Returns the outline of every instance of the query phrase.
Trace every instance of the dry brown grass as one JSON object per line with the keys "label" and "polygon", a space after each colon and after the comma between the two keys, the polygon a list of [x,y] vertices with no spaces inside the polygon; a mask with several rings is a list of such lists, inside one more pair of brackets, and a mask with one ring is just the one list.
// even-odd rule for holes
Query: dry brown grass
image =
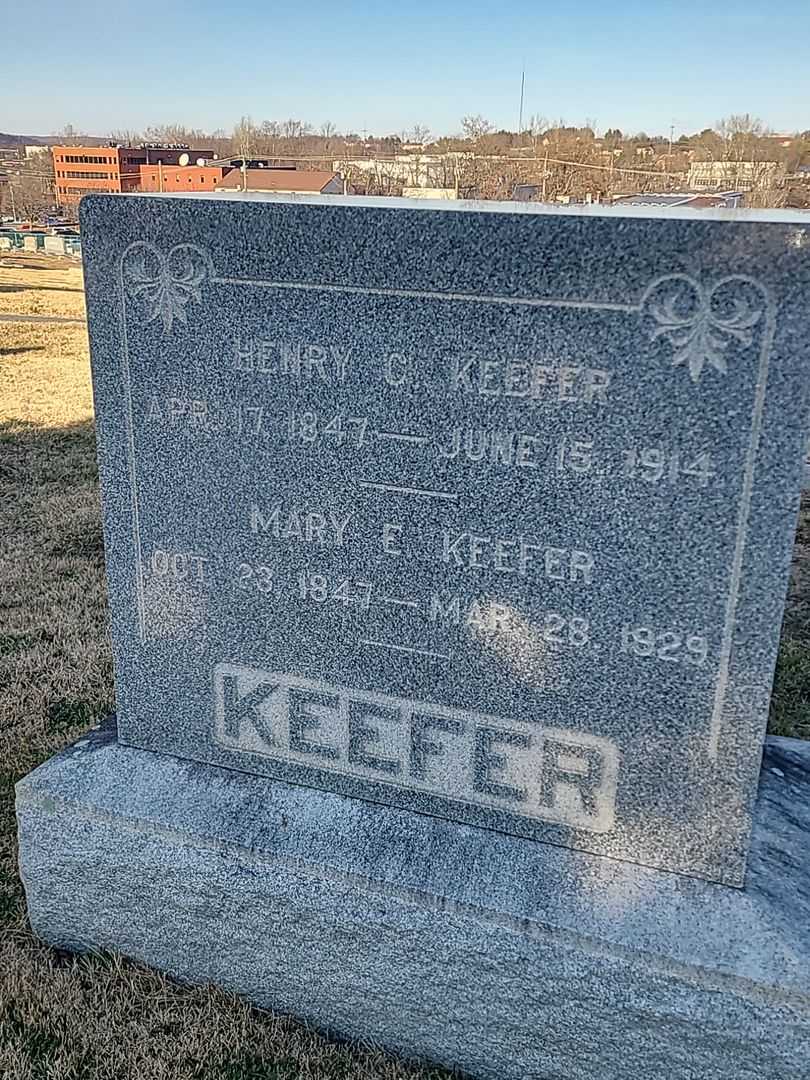
{"label": "dry brown grass", "polygon": [[56,315],[83,318],[85,314],[82,274],[80,267],[64,268],[65,260],[57,259],[54,264],[47,261],[50,257],[8,254],[0,257],[0,313]]}
{"label": "dry brown grass", "polygon": [[72,957],[43,946],[29,932],[16,864],[13,783],[77,736],[111,709],[113,694],[86,334],[83,327],[0,324],[0,1077],[7,1080],[178,1080],[194,1077],[216,1080],[319,1078],[425,1080],[446,1074],[407,1066],[373,1050],[337,1045],[293,1021],[262,1012],[213,987],[186,988],[116,957]]}
{"label": "dry brown grass", "polygon": [[447,1073],[410,1068],[373,1049],[331,1043],[294,1020],[255,1010],[233,995],[212,987],[183,988],[159,974],[113,956],[75,958],[26,941],[24,952],[13,939],[0,944],[0,965],[6,971],[0,987],[0,1076],[19,1080],[183,1080],[194,1077],[203,1080],[295,1080],[329,1078],[344,1080],[440,1080]]}

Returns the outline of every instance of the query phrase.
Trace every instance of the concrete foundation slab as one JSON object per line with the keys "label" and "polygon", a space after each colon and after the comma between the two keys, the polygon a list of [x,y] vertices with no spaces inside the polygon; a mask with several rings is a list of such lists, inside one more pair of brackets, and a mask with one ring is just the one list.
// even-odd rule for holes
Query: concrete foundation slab
{"label": "concrete foundation slab", "polygon": [[119,745],[111,725],[86,737],[21,781],[17,790],[21,867],[33,929],[44,939],[69,950],[114,949],[187,981],[215,981],[256,1001],[339,1034],[373,1040],[403,1054],[456,1067],[472,1076],[510,1080],[805,1080],[810,1073],[810,743],[769,739],[756,809],[747,883],[741,890],[328,793]]}

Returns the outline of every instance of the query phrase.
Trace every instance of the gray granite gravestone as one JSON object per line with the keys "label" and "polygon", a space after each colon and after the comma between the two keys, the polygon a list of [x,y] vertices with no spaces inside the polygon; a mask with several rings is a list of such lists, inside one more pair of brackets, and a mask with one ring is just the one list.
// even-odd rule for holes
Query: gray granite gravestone
{"label": "gray granite gravestone", "polygon": [[[211,979],[321,1025],[495,1079],[738,1080],[742,1074],[800,1080],[810,1050],[809,831],[810,754],[788,742],[773,746],[762,797],[755,797],[805,449],[810,323],[810,227],[799,214],[541,212],[527,205],[417,205],[398,200],[223,198],[85,198],[82,225],[116,673],[118,736],[93,734],[19,785],[20,860],[34,928],[67,948],[114,947],[188,980]],[[752,868],[743,886],[753,820]]]}
{"label": "gray granite gravestone", "polygon": [[396,209],[355,205],[100,198],[84,202],[83,233],[116,657],[119,730],[123,742],[740,885],[795,522],[808,348],[796,329],[804,325],[810,254],[795,224]]}

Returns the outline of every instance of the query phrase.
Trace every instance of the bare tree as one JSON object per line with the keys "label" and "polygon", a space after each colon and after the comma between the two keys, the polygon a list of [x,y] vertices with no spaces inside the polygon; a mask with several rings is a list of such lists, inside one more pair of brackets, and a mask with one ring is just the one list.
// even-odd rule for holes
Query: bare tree
{"label": "bare tree", "polygon": [[429,127],[422,124],[416,123],[406,134],[407,141],[423,145],[429,141],[431,137],[431,131]]}
{"label": "bare tree", "polygon": [[108,137],[111,142],[124,146],[132,146],[144,141],[141,133],[134,130],[126,129],[117,129],[110,132]]}
{"label": "bare tree", "polygon": [[38,154],[22,163],[7,175],[3,201],[7,204],[17,218],[37,218],[53,206],[55,202],[55,198],[52,156],[46,152]]}
{"label": "bare tree", "polygon": [[550,126],[547,118],[539,114],[535,113],[529,119],[527,131],[528,130],[534,152],[536,154],[542,138],[544,134]]}
{"label": "bare tree", "polygon": [[234,128],[232,137],[233,147],[236,154],[245,161],[249,159],[255,155],[258,132],[250,116],[242,116],[239,122]]}
{"label": "bare tree", "polygon": [[323,143],[323,149],[325,153],[329,152],[332,140],[336,133],[336,126],[330,121],[324,121],[321,125],[319,131],[320,137]]}
{"label": "bare tree", "polygon": [[277,153],[277,146],[281,133],[281,127],[277,120],[263,120],[258,131],[258,146],[260,151],[263,156],[275,157]]}
{"label": "bare tree", "polygon": [[227,132],[223,129],[219,128],[214,130],[210,135],[205,137],[205,145],[214,151],[215,156],[222,157],[226,157],[231,153],[232,149],[231,139]]}
{"label": "bare tree", "polygon": [[621,129],[616,128],[612,128],[606,130],[603,136],[603,143],[604,147],[612,150],[620,147],[624,137]]}
{"label": "bare tree", "polygon": [[311,133],[313,127],[308,122],[290,118],[283,122],[281,130],[285,138],[292,139],[300,139]]}
{"label": "bare tree", "polygon": [[787,193],[785,185],[785,160],[776,160],[781,156],[768,136],[770,132],[759,118],[746,114],[731,114],[717,123],[717,135],[722,141],[722,157],[725,162],[731,163],[722,178],[723,182],[746,191],[746,205],[752,207],[778,207],[785,204]]}
{"label": "bare tree", "polygon": [[143,141],[153,143],[187,144],[191,146],[195,143],[199,143],[206,138],[205,133],[198,129],[188,128],[180,123],[166,123],[147,127],[143,133]]}
{"label": "bare tree", "polygon": [[752,161],[761,159],[763,138],[769,133],[760,120],[747,114],[734,114],[720,120],[716,126],[717,133],[724,142],[724,158],[730,161]]}
{"label": "bare tree", "polygon": [[465,138],[472,142],[477,142],[483,137],[491,133],[494,129],[494,125],[480,114],[463,116],[461,123],[463,133]]}

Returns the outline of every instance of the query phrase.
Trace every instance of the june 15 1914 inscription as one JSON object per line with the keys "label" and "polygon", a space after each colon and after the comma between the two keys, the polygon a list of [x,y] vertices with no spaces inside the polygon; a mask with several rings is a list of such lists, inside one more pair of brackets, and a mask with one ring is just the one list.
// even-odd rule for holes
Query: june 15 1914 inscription
{"label": "june 15 1914 inscription", "polygon": [[734,884],[742,877],[787,574],[804,444],[810,232],[795,222],[553,214],[480,206],[468,211],[365,202],[140,198],[83,200],[83,226],[121,738],[133,744]]}

